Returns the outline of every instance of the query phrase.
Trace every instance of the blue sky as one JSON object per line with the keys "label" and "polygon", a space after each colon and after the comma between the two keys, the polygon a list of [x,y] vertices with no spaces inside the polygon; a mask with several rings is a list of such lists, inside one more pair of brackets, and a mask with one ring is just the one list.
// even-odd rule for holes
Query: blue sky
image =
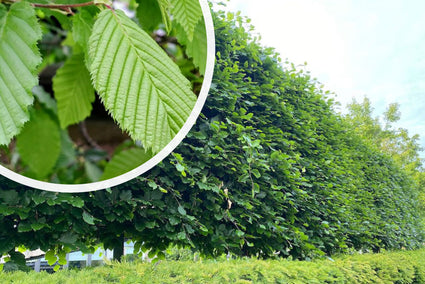
{"label": "blue sky", "polygon": [[365,95],[370,98],[377,114],[381,114],[389,103],[399,102],[402,115],[398,127],[408,128],[410,134],[420,134],[421,144],[425,147],[425,19],[425,1],[421,0],[401,1],[397,0],[285,0],[230,0],[227,4],[229,11],[241,11],[243,16],[248,16],[262,38],[263,45],[273,47],[280,53],[281,57],[297,64],[308,63],[307,68],[325,87],[337,95],[336,99],[344,106],[354,98],[361,101]]}

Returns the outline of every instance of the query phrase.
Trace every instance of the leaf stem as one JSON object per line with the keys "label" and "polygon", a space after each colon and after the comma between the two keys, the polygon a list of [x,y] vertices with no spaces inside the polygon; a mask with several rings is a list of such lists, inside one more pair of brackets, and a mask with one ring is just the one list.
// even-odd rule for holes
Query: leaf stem
{"label": "leaf stem", "polygon": [[71,8],[75,8],[87,6],[95,5],[95,3],[94,1],[90,1],[90,2],[81,3],[71,4],[49,4],[33,3],[29,3],[34,7],[42,8],[57,9],[64,10],[68,10]]}

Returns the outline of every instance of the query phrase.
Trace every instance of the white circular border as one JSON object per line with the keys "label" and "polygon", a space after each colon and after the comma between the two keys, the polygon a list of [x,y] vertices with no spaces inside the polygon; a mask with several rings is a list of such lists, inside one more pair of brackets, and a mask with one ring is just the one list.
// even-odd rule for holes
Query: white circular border
{"label": "white circular border", "polygon": [[211,84],[213,75],[215,58],[215,39],[214,28],[210,9],[207,0],[199,0],[204,18],[207,36],[207,61],[205,74],[201,90],[196,103],[189,117],[183,126],[173,139],[158,153],[149,160],[140,166],[126,173],[116,177],[103,181],[81,184],[60,184],[45,182],[29,178],[16,173],[0,165],[0,174],[14,181],[27,186],[47,191],[73,193],[94,191],[104,189],[118,185],[128,181],[141,175],[156,165],[172,152],[185,137],[195,123],[206,100]]}

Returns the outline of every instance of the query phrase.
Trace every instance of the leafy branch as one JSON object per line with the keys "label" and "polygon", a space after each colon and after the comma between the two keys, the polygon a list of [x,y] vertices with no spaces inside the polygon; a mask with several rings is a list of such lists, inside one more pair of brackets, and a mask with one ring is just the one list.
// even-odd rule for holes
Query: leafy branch
{"label": "leafy branch", "polygon": [[[57,28],[62,29],[67,39],[60,44],[70,48],[65,57],[57,61],[64,61],[53,78],[52,94],[43,95],[45,99],[53,94],[55,108],[54,113],[49,113],[51,121],[58,124],[57,130],[61,131],[88,118],[91,114],[96,92],[104,107],[122,131],[126,132],[144,153],[156,154],[169,143],[182,127],[188,118],[197,100],[193,87],[188,78],[193,77],[193,72],[182,74],[183,69],[176,64],[176,54],[170,56],[151,36],[152,31],[157,29],[162,21],[166,26],[166,30],[174,35],[181,44],[178,48],[188,51],[186,55],[194,58],[192,64],[199,68],[198,78],[205,70],[204,65],[200,63],[206,59],[206,41],[201,40],[201,44],[192,44],[198,37],[193,36],[199,23],[203,22],[201,9],[198,0],[138,0],[138,5],[147,8],[136,10],[139,19],[148,11],[156,10],[154,25],[138,25],[120,10],[113,10],[108,1],[92,1],[81,3],[56,4],[52,3],[31,3],[12,0],[0,0],[0,83],[0,111],[3,115],[0,121],[0,145],[8,145],[15,136],[21,151],[28,153],[21,157],[23,162],[38,177],[44,177],[52,171],[56,161],[62,157],[56,150],[54,156],[44,158],[50,162],[41,172],[35,168],[38,163],[31,160],[38,156],[30,154],[31,145],[38,140],[27,135],[20,135],[25,128],[40,124],[27,122],[42,116],[46,122],[49,117],[41,115],[29,116],[30,110],[36,108],[38,113],[48,110],[39,96],[35,105],[33,88],[38,85],[40,63],[47,64],[46,52],[40,52],[42,32],[50,31],[50,17],[55,17]],[[64,148],[63,134],[54,136],[56,140],[54,144]],[[179,23],[190,23],[189,29],[181,29]],[[102,5],[109,9],[91,9],[90,6]],[[192,7],[190,12],[182,12],[182,7]],[[103,169],[96,170],[95,176],[100,177]],[[52,11],[44,10],[36,13],[37,8],[46,8]],[[204,50],[196,53],[190,51],[195,49]],[[136,166],[133,162],[124,168]],[[39,17],[49,19],[40,22]],[[108,171],[108,176],[114,174]],[[70,15],[65,17],[63,12]],[[187,20],[182,18],[191,17]]]}

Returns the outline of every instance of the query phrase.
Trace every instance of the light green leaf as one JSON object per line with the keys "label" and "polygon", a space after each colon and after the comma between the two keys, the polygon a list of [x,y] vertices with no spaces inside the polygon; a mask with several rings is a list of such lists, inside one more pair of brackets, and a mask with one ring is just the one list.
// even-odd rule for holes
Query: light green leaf
{"label": "light green leaf", "polygon": [[[66,265],[67,263],[66,256],[66,252],[62,250],[58,252],[58,264],[61,265]],[[71,244],[73,244],[72,242]]]}
{"label": "light green leaf", "polygon": [[84,221],[89,224],[92,225],[94,225],[94,217],[85,211],[83,212],[83,216],[82,216]]}
{"label": "light green leaf", "polygon": [[149,32],[153,30],[158,27],[162,20],[168,33],[171,29],[171,23],[168,11],[170,4],[168,0],[139,0],[137,10],[137,16],[141,25],[143,29]]}
{"label": "light green leaf", "polygon": [[[87,10],[82,8],[73,18],[73,30],[72,35],[73,33],[74,40],[82,49],[85,55],[85,59],[87,60],[89,59],[88,54],[88,46],[89,38],[91,34],[94,23],[94,16]],[[89,62],[85,62],[87,67],[91,66]]]}
{"label": "light green leaf", "polygon": [[66,232],[60,237],[59,241],[60,241],[66,244],[73,244],[78,240],[78,236],[74,233],[69,231],[67,232]]}
{"label": "light green leaf", "polygon": [[203,14],[200,5],[199,0],[172,0],[171,11],[175,20],[183,27],[187,34],[189,41],[192,41],[197,23],[202,18]]}
{"label": "light green leaf", "polygon": [[260,178],[261,177],[261,173],[257,170],[259,169],[252,169],[251,173],[252,171],[252,173],[255,177],[256,178]]}
{"label": "light green leaf", "polygon": [[48,114],[42,110],[38,110],[31,113],[31,119],[25,126],[17,137],[16,146],[23,162],[40,178],[46,177],[50,172],[54,166],[59,156],[61,143],[60,136],[60,129],[56,122],[52,120]]}
{"label": "light green leaf", "polygon": [[104,180],[118,176],[132,170],[141,165],[152,157],[152,153],[147,153],[144,149],[138,148],[134,148],[122,151],[112,157],[111,161],[106,165],[105,170],[100,180]]}
{"label": "light green leaf", "polygon": [[50,94],[46,92],[42,86],[35,86],[32,90],[33,95],[37,98],[37,99],[45,108],[50,110],[53,111],[54,114],[57,114],[57,106],[56,101],[52,98]]}
{"label": "light green leaf", "polygon": [[203,75],[205,74],[207,58],[207,39],[205,23],[203,17],[196,26],[194,35],[193,39],[187,46],[186,52],[189,57],[193,58],[193,63],[199,68],[199,72]]}
{"label": "light green leaf", "polygon": [[177,31],[176,36],[178,40],[182,45],[186,46],[186,54],[191,58],[193,58],[193,62],[195,66],[199,68],[199,72],[204,76],[206,68],[207,50],[207,40],[205,24],[203,17],[196,26],[194,35],[192,41],[189,41],[185,32],[181,25],[177,24],[174,25]]}
{"label": "light green leaf", "polygon": [[122,129],[126,130],[134,140],[140,140],[146,149],[151,149],[156,153],[166,146],[183,125],[189,116],[196,101],[196,97],[191,90],[190,83],[181,73],[178,67],[146,32],[141,29],[121,11],[112,11],[108,9],[101,12],[94,26],[89,45],[89,52],[91,59],[91,73],[95,87],[106,108]]}
{"label": "light green leaf", "polygon": [[88,50],[88,43],[90,35],[92,31],[92,28],[94,24],[94,18],[91,14],[91,13],[84,9],[81,9],[73,18],[73,34],[75,42],[79,44],[84,50]]}
{"label": "light green leaf", "polygon": [[186,215],[187,214],[185,209],[180,205],[178,207],[178,212],[182,215]]}
{"label": "light green leaf", "polygon": [[7,145],[13,137],[19,133],[25,122],[29,120],[28,108],[33,102],[33,97],[31,89],[38,84],[37,67],[42,60],[36,44],[41,37],[41,30],[36,18],[34,10],[27,2],[19,2],[10,6],[10,10],[8,12],[4,5],[0,4],[0,111],[1,115],[0,122],[0,145]]}
{"label": "light green leaf", "polygon": [[158,2],[161,12],[162,17],[162,21],[166,29],[167,33],[171,31],[171,20],[168,12],[170,7],[170,5],[169,0],[158,0]]}
{"label": "light green leaf", "polygon": [[55,254],[55,251],[51,249],[46,252],[44,257],[47,261],[49,265],[53,265],[57,260],[57,258]]}
{"label": "light green leaf", "polygon": [[187,239],[186,233],[184,232],[179,232],[177,235],[177,239],[182,240]]}
{"label": "light green leaf", "polygon": [[33,231],[37,231],[47,226],[47,224],[43,223],[31,223],[31,227]]}
{"label": "light green leaf", "polygon": [[85,161],[84,165],[87,176],[91,182],[94,182],[99,181],[99,180],[103,173],[101,169],[95,164],[91,162],[87,161]]}
{"label": "light green leaf", "polygon": [[94,91],[90,79],[90,75],[84,64],[84,58],[83,54],[75,54],[67,60],[63,66],[58,70],[53,80],[53,88],[55,97],[57,101],[58,113],[60,124],[63,129],[70,125],[80,122],[90,115],[92,104],[95,98]]}
{"label": "light green leaf", "polygon": [[76,154],[75,144],[73,142],[69,136],[68,132],[65,130],[61,130],[60,132],[61,144],[61,149],[57,162],[55,166],[56,169],[66,168],[70,166],[75,160],[77,155]]}

